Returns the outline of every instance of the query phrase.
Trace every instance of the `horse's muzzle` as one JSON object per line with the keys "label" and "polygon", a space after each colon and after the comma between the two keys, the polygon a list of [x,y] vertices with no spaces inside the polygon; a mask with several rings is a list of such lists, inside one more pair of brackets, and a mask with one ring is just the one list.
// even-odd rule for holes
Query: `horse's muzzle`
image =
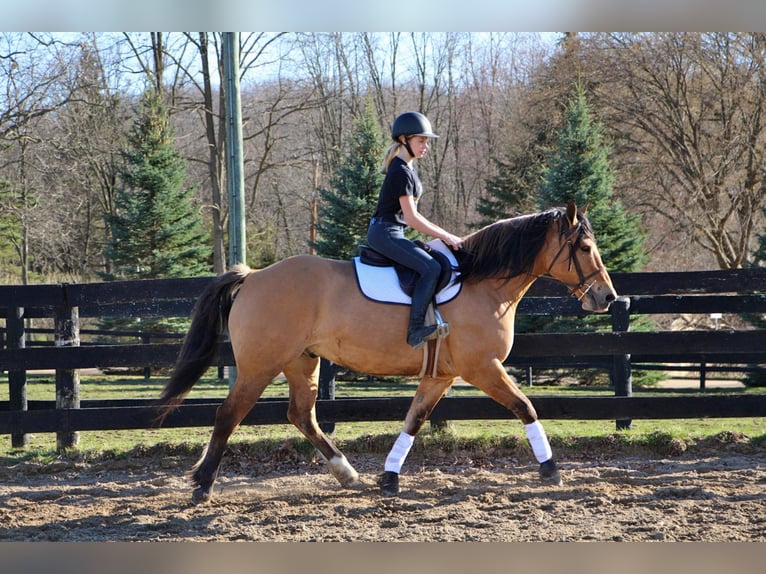
{"label": "horse's muzzle", "polygon": [[605,284],[598,284],[591,287],[580,300],[581,300],[583,310],[595,313],[604,313],[608,311],[612,303],[618,297],[613,288]]}

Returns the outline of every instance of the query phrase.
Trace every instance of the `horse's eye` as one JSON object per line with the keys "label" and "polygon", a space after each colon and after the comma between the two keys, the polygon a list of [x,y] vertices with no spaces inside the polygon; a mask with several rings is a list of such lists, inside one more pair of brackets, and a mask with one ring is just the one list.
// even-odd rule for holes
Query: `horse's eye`
{"label": "horse's eye", "polygon": [[591,251],[591,247],[588,245],[583,245],[581,248],[581,250],[585,253],[590,253]]}

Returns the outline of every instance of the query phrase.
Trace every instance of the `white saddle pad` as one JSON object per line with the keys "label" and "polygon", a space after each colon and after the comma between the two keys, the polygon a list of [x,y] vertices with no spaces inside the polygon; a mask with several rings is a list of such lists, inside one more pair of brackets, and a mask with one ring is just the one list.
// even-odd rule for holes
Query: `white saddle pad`
{"label": "white saddle pad", "polygon": [[[367,298],[379,302],[411,305],[411,297],[403,292],[399,284],[398,278],[394,267],[380,267],[368,265],[361,262],[359,257],[354,257],[353,259],[357,282],[361,291]],[[446,287],[437,293],[436,300],[437,304],[442,304],[452,300],[459,294],[462,284],[454,282],[457,274],[454,270],[450,281]],[[431,248],[445,254],[448,258],[453,268],[457,268],[457,262],[453,252],[440,240],[436,239],[427,243]]]}

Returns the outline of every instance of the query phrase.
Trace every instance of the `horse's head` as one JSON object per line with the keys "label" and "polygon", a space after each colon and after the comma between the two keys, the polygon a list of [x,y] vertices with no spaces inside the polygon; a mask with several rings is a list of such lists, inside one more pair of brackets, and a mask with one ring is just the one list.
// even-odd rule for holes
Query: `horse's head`
{"label": "horse's head", "polygon": [[565,214],[549,232],[542,258],[547,269],[546,273],[566,285],[569,289],[571,294],[581,301],[583,310],[594,312],[606,312],[617,296],[608,273],[602,262],[590,224],[585,215],[585,210],[578,211],[575,201],[570,201]]}

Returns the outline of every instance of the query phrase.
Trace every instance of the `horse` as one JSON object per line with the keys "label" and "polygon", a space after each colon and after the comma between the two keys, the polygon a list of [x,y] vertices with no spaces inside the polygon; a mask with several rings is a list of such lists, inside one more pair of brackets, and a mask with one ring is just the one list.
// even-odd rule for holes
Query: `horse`
{"label": "horse", "polygon": [[[169,379],[156,402],[160,422],[179,405],[213,361],[219,339],[227,330],[236,363],[236,379],[217,411],[210,440],[190,474],[195,505],[209,501],[229,437],[279,372],[285,375],[289,388],[287,419],[302,432],[318,452],[342,488],[364,488],[358,473],[331,439],[319,428],[315,414],[320,357],[352,370],[378,376],[417,376],[422,370],[424,349],[415,350],[405,342],[409,307],[370,301],[358,289],[352,261],[327,259],[314,255],[295,255],[258,270],[239,263],[210,281],[195,303],[190,324]],[[439,307],[450,333],[442,342],[437,364],[422,377],[405,418],[402,431],[386,459],[385,470],[376,478],[382,495],[399,494],[399,472],[419,430],[458,376],[510,410],[523,423],[544,484],[563,484],[546,435],[533,406],[506,371],[502,363],[513,347],[516,306],[537,278],[548,275],[564,284],[588,312],[605,313],[617,295],[600,256],[586,212],[571,201],[567,206],[497,221],[463,237],[463,246],[458,252],[460,295]]]}

